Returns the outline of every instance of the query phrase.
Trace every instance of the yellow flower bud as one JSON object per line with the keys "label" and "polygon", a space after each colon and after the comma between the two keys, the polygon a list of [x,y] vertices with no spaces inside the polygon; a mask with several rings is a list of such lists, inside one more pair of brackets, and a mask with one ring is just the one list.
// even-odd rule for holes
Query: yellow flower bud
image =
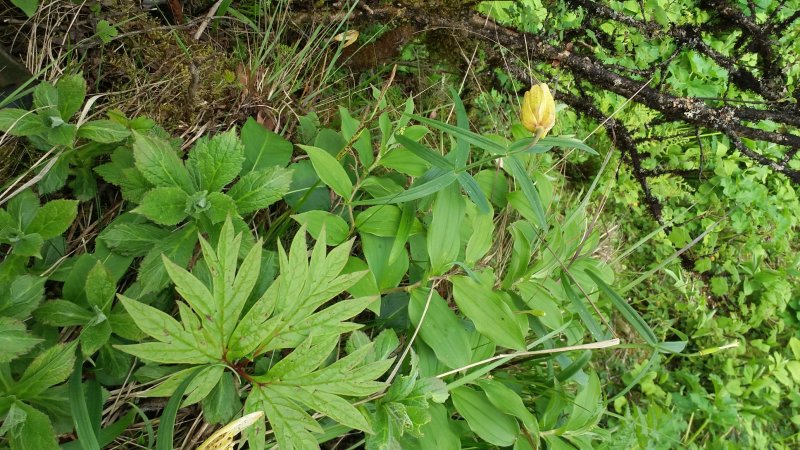
{"label": "yellow flower bud", "polygon": [[545,136],[554,125],[555,121],[555,104],[554,99],[547,85],[543,83],[533,86],[529,91],[525,93],[521,110],[521,121],[524,127],[530,131],[535,133],[540,138]]}

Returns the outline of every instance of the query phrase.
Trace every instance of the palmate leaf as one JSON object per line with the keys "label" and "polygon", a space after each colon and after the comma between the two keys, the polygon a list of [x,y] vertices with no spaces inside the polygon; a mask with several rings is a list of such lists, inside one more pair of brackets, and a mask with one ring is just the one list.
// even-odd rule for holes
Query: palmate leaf
{"label": "palmate leaf", "polygon": [[342,273],[348,259],[353,242],[349,241],[335,248],[326,254],[325,233],[320,234],[309,261],[305,235],[307,231],[303,226],[296,236],[287,255],[283,248],[279,246],[279,257],[281,274],[264,294],[240,321],[229,341],[229,357],[257,356],[271,350],[297,347],[312,331],[317,338],[341,334],[359,328],[356,324],[343,322],[359,313],[378,298],[368,297],[341,301],[317,312],[318,308],[356,283],[365,275],[366,271]]}
{"label": "palmate leaf", "polygon": [[[245,406],[245,412],[264,411],[282,449],[309,449],[320,448],[312,434],[323,430],[306,410],[315,410],[346,426],[368,432],[373,431],[362,413],[343,397],[364,397],[379,391],[386,384],[374,380],[391,367],[393,359],[386,359],[375,362],[367,362],[373,351],[373,343],[362,346],[347,356],[326,367],[319,367],[337,346],[339,337],[320,339],[311,336],[289,355],[274,366],[264,375],[253,377],[255,384]],[[251,448],[263,448],[263,433],[258,433],[257,429],[249,435]]]}

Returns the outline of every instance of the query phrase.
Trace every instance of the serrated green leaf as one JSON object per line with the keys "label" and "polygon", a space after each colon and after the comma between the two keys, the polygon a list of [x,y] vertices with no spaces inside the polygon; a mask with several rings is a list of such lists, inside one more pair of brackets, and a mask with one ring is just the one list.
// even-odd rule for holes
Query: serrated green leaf
{"label": "serrated green leaf", "polygon": [[170,361],[167,355],[161,355],[156,359],[152,359],[152,353],[147,356],[143,353],[165,347],[153,343],[117,346],[122,350],[138,356],[158,362],[170,362],[179,363],[187,360],[198,364],[222,360],[222,348],[210,348],[202,342],[197,342],[192,334],[185,330],[177,320],[157,309],[135,300],[119,295],[120,300],[139,328],[147,334],[171,349],[171,355],[176,351],[186,351],[187,355],[178,361]]}
{"label": "serrated green leaf", "polygon": [[57,88],[49,82],[40,82],[34,89],[33,96],[33,105],[39,115],[53,120],[45,120],[45,124],[50,127],[62,125],[66,120],[60,116],[58,108],[58,98],[59,96]]}
{"label": "serrated green leaf", "polygon": [[15,395],[19,398],[25,399],[35,397],[50,387],[65,381],[69,376],[75,361],[75,342],[68,344],[57,344],[45,350],[36,357],[27,367],[14,388]]}
{"label": "serrated green leaf", "polygon": [[80,337],[81,351],[84,359],[88,359],[92,355],[108,342],[112,332],[111,324],[103,314],[99,313],[97,317],[87,326],[82,329]]}
{"label": "serrated green leaf", "polygon": [[166,229],[158,226],[148,224],[123,223],[115,223],[106,228],[99,236],[102,241],[116,253],[127,256],[142,256],[152,249],[154,245],[160,242],[171,233]]}
{"label": "serrated green leaf", "polygon": [[133,212],[144,216],[156,223],[164,225],[176,225],[187,217],[187,203],[189,198],[184,190],[178,187],[156,187],[145,194],[139,206],[132,211]]}
{"label": "serrated green leaf", "polygon": [[67,300],[54,300],[43,303],[35,312],[35,317],[43,323],[55,326],[77,326],[87,324],[94,317],[92,313],[85,308]]}
{"label": "serrated green leaf", "polygon": [[56,89],[58,93],[58,99],[57,103],[60,116],[64,121],[69,121],[80,109],[84,102],[87,91],[86,82],[80,74],[62,76],[56,83]]}
{"label": "serrated green leaf", "polygon": [[188,172],[179,158],[176,151],[171,146],[168,141],[155,137],[149,136],[134,132],[133,151],[135,166],[148,181],[157,187],[172,187],[179,188],[188,194],[194,191]]}
{"label": "serrated green leaf", "polygon": [[25,417],[10,429],[7,434],[9,438],[8,441],[11,450],[59,450],[55,432],[48,416],[37,409],[22,402],[16,401],[11,405],[18,411],[17,416],[21,415]]}
{"label": "serrated green leaf", "polygon": [[90,305],[99,309],[100,311],[109,312],[110,306],[116,292],[116,284],[112,275],[100,261],[89,271],[86,280],[86,287],[85,292]]}
{"label": "serrated green leaf", "polygon": [[44,241],[40,234],[35,233],[27,234],[16,238],[16,242],[14,242],[12,249],[12,254],[24,257],[32,257],[41,258],[41,249]]}
{"label": "serrated green leaf", "polygon": [[171,280],[176,286],[176,290],[181,296],[192,308],[197,313],[202,316],[212,318],[216,317],[216,309],[215,300],[210,290],[198,279],[186,270],[174,263],[164,255],[162,255],[164,266]]}
{"label": "serrated green leaf", "polygon": [[143,286],[143,293],[161,290],[168,284],[169,278],[162,262],[162,254],[166,256],[180,266],[184,267],[188,264],[197,242],[197,228],[191,223],[174,232],[165,238],[148,252],[140,264],[138,278]]}
{"label": "serrated green leaf", "polygon": [[187,165],[195,176],[198,182],[198,190],[205,190],[209,192],[217,192],[234,180],[241,170],[244,161],[243,146],[236,135],[235,130],[230,130],[224,133],[216,135],[210,139],[201,138],[190,152]]}
{"label": "serrated green leaf", "polygon": [[131,133],[126,127],[116,122],[109,120],[92,120],[80,126],[77,131],[77,137],[100,143],[113,143],[122,141],[129,137]]}
{"label": "serrated green leaf", "polygon": [[230,422],[241,409],[242,405],[231,373],[226,371],[222,375],[219,381],[214,387],[212,391],[202,400],[203,416],[209,423],[216,424],[224,424]]}
{"label": "serrated green leaf", "polygon": [[55,237],[66,231],[77,215],[77,206],[78,202],[75,200],[54,200],[47,203],[38,210],[25,231],[29,233],[38,233],[45,240]]}
{"label": "serrated green leaf", "polygon": [[236,203],[231,197],[224,193],[218,192],[210,192],[207,197],[208,204],[210,205],[209,209],[205,212],[212,224],[217,224],[224,221],[229,216],[234,217],[238,216]]}
{"label": "serrated green leaf", "polygon": [[24,354],[43,341],[43,339],[35,337],[28,332],[25,326],[22,322],[6,317],[0,317],[0,363],[7,363],[15,358]]}
{"label": "serrated green leaf", "polygon": [[292,181],[292,170],[275,166],[265,170],[257,170],[244,175],[227,193],[236,203],[239,214],[244,215],[267,207],[281,199],[288,191]]}
{"label": "serrated green leaf", "polygon": [[20,275],[15,277],[11,284],[7,298],[0,297],[0,316],[6,316],[17,319],[26,319],[31,312],[36,309],[44,294],[44,284],[47,278],[29,275]]}
{"label": "serrated green leaf", "polygon": [[0,109],[0,131],[13,136],[29,136],[44,134],[48,128],[43,122],[40,116],[32,112],[26,110],[13,108]]}

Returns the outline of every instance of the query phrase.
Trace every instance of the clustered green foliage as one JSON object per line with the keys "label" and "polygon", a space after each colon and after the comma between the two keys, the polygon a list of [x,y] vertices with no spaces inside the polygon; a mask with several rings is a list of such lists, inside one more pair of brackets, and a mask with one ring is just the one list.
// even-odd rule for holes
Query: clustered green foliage
{"label": "clustered green foliage", "polygon": [[[148,420],[142,431],[125,431],[139,416],[135,407],[101,429],[103,400],[109,391],[134,382],[138,397],[174,397],[163,412],[155,444],[171,449],[172,425],[179,407],[201,404],[204,421],[219,425],[251,412],[263,412],[265,417],[245,432],[250,448],[316,449],[322,442],[357,431],[367,449],[459,448],[473,445],[513,446],[515,449],[585,447],[608,434],[597,426],[605,410],[600,376],[589,366],[593,346],[617,345],[604,317],[616,310],[657,356],[681,352],[683,342],[662,342],[632,308],[609,287],[616,279],[609,266],[594,256],[601,239],[586,216],[586,200],[562,197],[553,188],[552,179],[536,169],[538,160],[556,146],[596,152],[572,137],[548,137],[537,141],[514,127],[514,140],[469,130],[466,110],[454,90],[455,126],[414,114],[414,103],[410,98],[399,113],[376,89],[376,119],[358,119],[342,107],[337,130],[321,126],[313,113],[300,119],[298,153],[285,139],[250,119],[238,133],[234,130],[199,139],[184,153],[181,140],[173,139],[146,118],[129,119],[115,113],[92,133],[80,132],[93,123],[66,124],[85,94],[39,100],[38,111],[0,110],[5,130],[24,119],[33,146],[42,139],[57,148],[55,166],[81,152],[82,145],[104,144],[101,161],[79,159],[109,184],[119,188],[123,203],[112,220],[101,228],[90,246],[71,250],[73,235],[63,236],[78,214],[78,200],[52,199],[40,206],[44,181],[17,194],[0,210],[0,241],[5,259],[0,263],[0,444],[14,448],[58,449],[56,436],[75,431],[78,439],[66,445],[98,449],[121,437],[152,447],[154,435]],[[42,114],[41,105],[74,105],[59,115]],[[58,86],[82,85],[78,76],[41,89],[58,93]],[[67,125],[70,139],[52,140]]]}
{"label": "clustered green foliage", "polygon": [[[613,266],[628,297],[641,299],[635,306],[654,329],[688,342],[686,356],[657,360],[646,354],[608,363],[613,370],[623,373],[620,389],[636,378],[642,382],[634,392],[616,399],[606,426],[617,431],[608,447],[637,445],[650,448],[796,448],[800,429],[800,351],[797,243],[794,239],[800,214],[796,184],[739,152],[727,136],[673,121],[659,122],[655,111],[583,82],[582,94],[590,97],[603,113],[624,124],[637,144],[643,170],[661,174],[648,178],[650,190],[662,206],[661,215],[668,228],[661,228],[649,212],[641,186],[627,162],[613,157],[609,166],[622,165],[621,171],[609,172],[601,183],[610,192],[605,214],[607,223],[619,226],[613,231],[619,248],[633,247],[632,252]],[[592,52],[603,62],[622,71],[649,69],[667,60],[664,72],[655,71],[649,84],[679,97],[699,98],[712,107],[729,104],[768,108],[769,101],[733,82],[728,70],[708,56],[672,40],[666,30],[692,27],[723,20],[689,0],[671,3],[618,1],[602,3],[621,17],[634,19],[665,30],[650,38],[642,30],[611,19],[588,31]],[[484,11],[520,30],[543,33],[554,29],[563,32],[584,25],[589,12],[559,3],[546,15],[541,3],[535,0],[506,5],[484,4]],[[702,39],[712,50],[761,76],[760,58],[750,46],[742,50],[743,33],[734,28],[729,32],[703,34]],[[797,2],[755,2],[730,2],[731,8],[759,26],[788,19],[800,6]],[[788,82],[785,100],[795,94],[799,74],[795,21],[769,45],[788,63],[781,69]],[[568,113],[561,115],[557,129],[569,131],[593,130],[597,122]],[[779,161],[784,155],[771,143],[744,140],[749,149]],[[614,142],[600,132],[590,141],[595,148],[610,148]],[[566,72],[557,72],[563,90],[581,82]],[[766,120],[748,125],[769,131],[779,130],[777,123]],[[551,66],[541,65],[542,78],[555,73]],[[684,265],[674,254],[688,246]],[[663,266],[663,270],[641,280],[642,273]],[[499,91],[486,101],[508,101]],[[573,164],[585,164],[585,157],[571,158]],[[787,165],[796,169],[799,161],[793,157]],[[692,241],[707,232],[699,242]]]}

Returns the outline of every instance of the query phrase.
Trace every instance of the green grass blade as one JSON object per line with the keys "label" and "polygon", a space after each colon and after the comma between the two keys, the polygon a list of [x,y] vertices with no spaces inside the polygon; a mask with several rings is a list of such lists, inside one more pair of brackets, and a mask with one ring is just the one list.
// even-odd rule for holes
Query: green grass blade
{"label": "green grass blade", "polygon": [[78,360],[68,383],[69,398],[70,408],[73,418],[80,448],[87,450],[100,450],[100,445],[94,430],[99,427],[99,422],[96,428],[90,418],[82,383],[82,362]]}
{"label": "green grass blade", "polygon": [[504,159],[506,163],[526,198],[532,207],[540,228],[543,232],[547,230],[547,222],[544,209],[538,191],[531,180],[518,157],[514,156],[510,156]]}
{"label": "green grass blade", "polygon": [[[120,419],[99,431],[98,438],[99,444],[101,448],[105,448],[121,435],[130,425],[132,425],[137,414],[136,410],[131,410]],[[76,440],[62,444],[61,445],[62,450],[79,450],[83,448],[80,440]],[[152,448],[152,439],[150,445],[148,448]]]}
{"label": "green grass blade", "polygon": [[184,393],[193,379],[200,373],[201,369],[199,367],[186,377],[174,392],[162,413],[158,430],[156,444],[156,450],[173,450],[174,430],[175,422],[183,397]]}
{"label": "green grass blade", "polygon": [[388,263],[393,264],[401,254],[408,240],[413,223],[414,216],[416,211],[414,202],[403,203],[400,221],[399,221],[397,233],[389,254]]}
{"label": "green grass blade", "polygon": [[575,292],[569,282],[565,273],[561,278],[562,285],[565,292],[568,297],[591,334],[596,341],[602,341],[608,339],[607,333],[603,332],[599,324],[580,298]]}
{"label": "green grass blade", "polygon": [[623,317],[637,332],[648,344],[654,347],[658,345],[658,340],[655,334],[649,326],[633,307],[607,285],[603,280],[590,270],[583,271],[596,283],[601,292],[611,299],[612,304],[620,313]]}
{"label": "green grass blade", "polygon": [[480,188],[476,181],[469,173],[463,172],[458,172],[458,180],[461,186],[478,208],[481,214],[489,213],[491,210],[489,203],[484,193]]}
{"label": "green grass blade", "polygon": [[569,137],[547,137],[540,139],[532,148],[531,145],[535,138],[525,138],[515,142],[509,146],[508,153],[513,154],[518,152],[525,153],[544,153],[550,150],[554,147],[571,148],[582,150],[593,155],[599,155],[594,149],[577,139]]}
{"label": "green grass blade", "polygon": [[[469,131],[469,121],[465,107],[458,93],[455,88],[451,87],[450,90],[453,98],[456,115],[457,127],[463,130]],[[455,158],[454,162],[456,167],[463,167],[466,163],[469,157],[470,147],[469,141],[460,136],[456,136],[456,147],[454,157]]]}
{"label": "green grass blade", "polygon": [[426,182],[418,186],[414,186],[398,194],[381,197],[374,199],[359,200],[351,203],[353,205],[368,205],[391,204],[402,203],[418,199],[437,192],[447,187],[455,181],[457,177],[454,172],[445,172]]}
{"label": "green grass blade", "polygon": [[558,373],[556,377],[559,381],[563,382],[568,380],[585,367],[590,361],[593,353],[589,350],[584,350],[578,358],[577,358],[570,364]]}
{"label": "green grass blade", "polygon": [[396,138],[399,143],[417,156],[425,160],[435,166],[445,170],[453,171],[454,167],[452,163],[435,151],[417,142],[402,135],[397,135]]}
{"label": "green grass blade", "polygon": [[433,127],[449,134],[459,139],[460,138],[472,145],[482,149],[494,155],[505,155],[507,150],[504,146],[484,136],[468,130],[464,130],[459,127],[421,116],[409,114],[412,119],[429,126]]}

